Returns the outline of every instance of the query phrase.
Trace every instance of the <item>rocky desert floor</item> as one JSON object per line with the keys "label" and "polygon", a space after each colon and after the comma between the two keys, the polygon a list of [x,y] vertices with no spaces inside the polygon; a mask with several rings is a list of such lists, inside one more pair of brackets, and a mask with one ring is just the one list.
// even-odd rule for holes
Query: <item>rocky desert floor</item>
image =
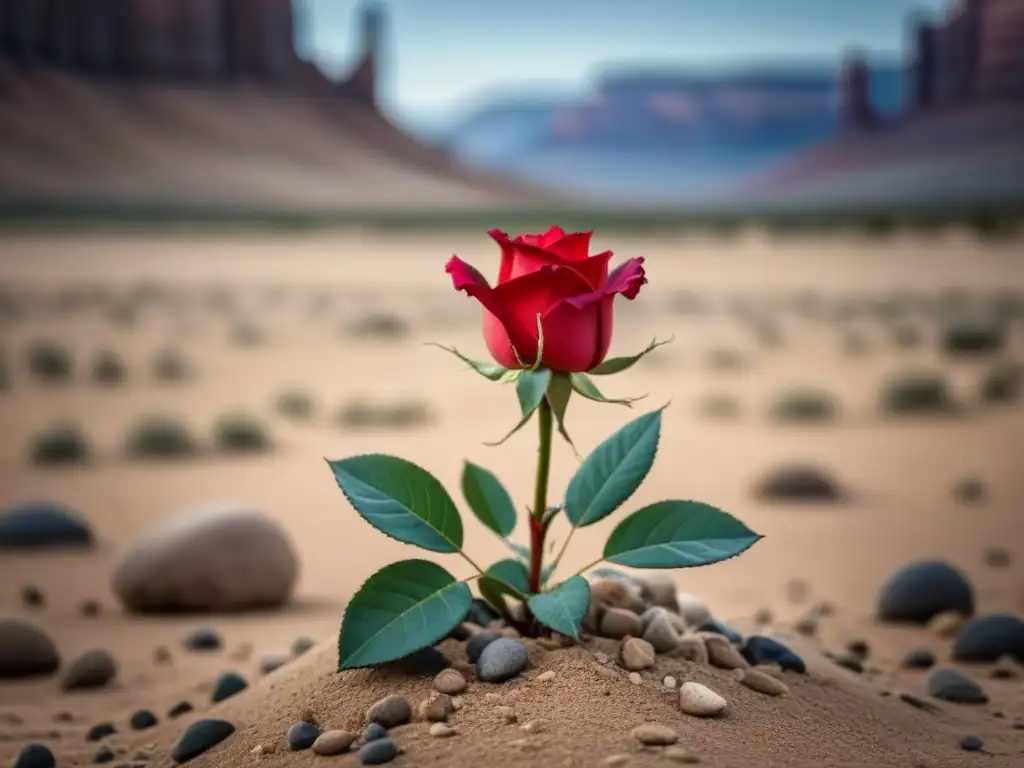
{"label": "rocky desert floor", "polygon": [[[525,506],[531,494],[536,435],[526,428],[498,448],[487,447],[518,420],[514,392],[468,372],[458,360],[425,342],[442,342],[484,359],[477,304],[452,290],[443,265],[453,252],[494,275],[498,256],[484,232],[389,236],[353,233],[44,233],[0,236],[0,511],[29,503],[58,504],[85,522],[96,540],[86,549],[0,549],[0,669],[16,669],[39,650],[10,635],[29,621],[60,654],[44,675],[0,681],[0,761],[13,762],[29,742],[47,746],[60,766],[88,765],[98,759],[139,768],[173,765],[172,749],[192,723],[211,717],[232,723],[234,733],[190,763],[205,766],[359,764],[360,740],[345,754],[327,758],[289,747],[286,732],[298,722],[361,733],[369,705],[393,693],[417,703],[430,694],[434,669],[336,672],[338,627],[347,601],[370,574],[390,561],[422,555],[377,533],[346,503],[323,460],[379,451],[402,456],[431,470],[460,502],[459,479],[465,459],[493,469]],[[648,283],[635,301],[617,304],[613,355],[638,351],[656,337],[676,340],[602,386],[607,396],[649,395],[632,410],[575,399],[566,424],[583,454],[631,417],[669,401],[656,464],[630,508],[668,497],[698,499],[726,509],[766,537],[743,556],[714,566],[670,573],[680,589],[742,635],[774,635],[806,662],[807,674],[771,669],[788,691],[772,697],[743,686],[732,671],[669,653],[628,676],[619,640],[595,638],[574,649],[528,640],[529,667],[500,685],[475,679],[463,642],[448,638],[439,650],[469,680],[443,738],[419,714],[387,733],[400,750],[394,765],[654,766],[693,762],[711,766],[1024,766],[1024,373],[1024,239],[983,243],[965,232],[785,237],[752,230],[735,236],[595,237],[596,245],[647,260]],[[246,613],[140,614],[129,611],[113,582],[123,560],[153,527],[192,507],[231,503],[263,512],[284,530],[300,566],[286,607]],[[666,679],[704,684],[728,701],[725,713],[707,718],[685,714]],[[566,576],[596,558],[615,518],[578,532],[563,562]],[[116,662],[95,686],[65,688],[76,659],[89,650],[104,650]],[[466,515],[466,548],[479,563],[508,556],[498,539]],[[973,630],[985,661],[963,662],[961,620],[953,611],[1010,616]],[[200,548],[136,577],[169,581],[193,559],[249,556]],[[557,498],[577,465],[571,450],[557,442],[550,487]],[[928,615],[918,623],[892,622],[878,616],[893,600]],[[199,629],[221,641],[210,651],[185,644]],[[214,693],[239,677],[247,687],[217,704]],[[892,585],[894,574],[919,560],[935,563]],[[933,675],[945,668],[957,670],[953,695]],[[90,742],[89,729],[107,722],[116,732]],[[469,567],[445,556],[432,556],[463,577]],[[635,727],[661,725],[673,734],[652,737]]]}

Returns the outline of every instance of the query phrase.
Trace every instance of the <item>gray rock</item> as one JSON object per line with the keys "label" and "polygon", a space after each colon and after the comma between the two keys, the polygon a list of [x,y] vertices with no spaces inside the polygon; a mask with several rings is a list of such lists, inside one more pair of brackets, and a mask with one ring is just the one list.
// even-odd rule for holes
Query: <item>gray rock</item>
{"label": "gray rock", "polygon": [[104,687],[116,677],[118,666],[116,660],[108,651],[101,649],[93,649],[85,652],[75,660],[71,664],[64,676],[61,686],[64,691],[91,689]]}
{"label": "gray rock", "polygon": [[39,744],[29,744],[22,748],[13,763],[12,768],[56,768],[56,761],[54,755],[47,747]]}
{"label": "gray rock", "polygon": [[133,730],[145,730],[153,727],[158,724],[158,720],[152,711],[145,709],[141,709],[134,712],[131,716],[130,721],[130,725]]}
{"label": "gray rock", "polygon": [[834,503],[842,500],[846,495],[837,482],[821,468],[805,465],[790,465],[774,469],[765,475],[755,490],[756,495],[764,501],[790,503],[808,502],[813,503]]}
{"label": "gray rock", "polygon": [[184,640],[184,645],[188,650],[197,651],[207,651],[218,650],[222,648],[223,642],[219,633],[212,629],[208,628],[198,628],[190,633]]}
{"label": "gray rock", "polygon": [[657,653],[669,653],[679,647],[679,634],[669,619],[664,615],[655,615],[648,623],[642,634],[642,639],[649,643]]}
{"label": "gray rock", "polygon": [[351,746],[358,738],[358,733],[341,730],[329,730],[320,734],[312,746],[312,750],[315,754],[323,756],[331,756],[348,752]]}
{"label": "gray rock", "polygon": [[206,752],[232,735],[236,729],[230,722],[220,719],[211,719],[198,720],[188,728],[177,743],[173,746],[171,754],[173,760],[177,763],[184,763]]}
{"label": "gray rock", "polygon": [[181,701],[169,708],[167,716],[171,719],[174,719],[194,710],[191,703],[187,701]]}
{"label": "gray rock", "polygon": [[641,596],[647,604],[662,607],[677,613],[679,609],[677,599],[677,585],[675,581],[670,575],[656,573],[645,577],[641,581]]}
{"label": "gray rock", "polygon": [[907,669],[928,669],[934,666],[936,662],[936,656],[930,649],[920,648],[909,651],[903,658],[901,662],[901,666]]}
{"label": "gray rock", "polygon": [[983,747],[983,742],[981,738],[975,735],[967,735],[961,739],[960,744],[961,749],[968,751],[980,751]]}
{"label": "gray rock", "polygon": [[102,746],[94,752],[92,762],[95,764],[103,764],[112,762],[116,759],[116,755],[108,746]]}
{"label": "gray rock", "polygon": [[314,639],[307,636],[301,636],[294,641],[291,649],[292,655],[297,657],[305,653],[311,649],[316,645],[316,641]]}
{"label": "gray rock", "polygon": [[1004,613],[988,615],[971,620],[963,628],[954,641],[952,649],[953,660],[965,662],[993,662],[1002,656],[1010,656],[1024,663],[1024,620],[1014,615]]}
{"label": "gray rock", "polygon": [[957,671],[949,668],[940,668],[932,672],[927,681],[927,687],[929,694],[936,698],[960,704],[984,704],[988,702],[988,696],[979,684]]}
{"label": "gray rock", "polygon": [[69,510],[59,505],[46,502],[31,502],[17,505],[0,512],[0,549],[91,548],[95,543],[93,534],[88,525]]}
{"label": "gray rock", "polygon": [[60,666],[60,658],[54,643],[43,630],[31,622],[19,618],[9,617],[0,617],[0,679],[16,679],[52,675]]}
{"label": "gray rock", "polygon": [[364,742],[369,742],[384,738],[387,736],[387,729],[378,723],[372,721],[364,730],[362,736]]}
{"label": "gray rock", "polygon": [[287,664],[292,658],[288,655],[279,653],[265,654],[259,661],[259,669],[261,674],[269,674]]}
{"label": "gray rock", "polygon": [[86,738],[86,742],[93,742],[101,740],[112,734],[116,733],[116,729],[112,723],[107,722],[103,723],[99,723],[91,727],[87,733]]}
{"label": "gray rock", "polygon": [[485,647],[503,636],[495,632],[485,631],[476,634],[467,641],[466,646],[467,655],[470,661],[474,663],[478,660]]}
{"label": "gray rock", "polygon": [[292,725],[287,732],[286,739],[291,750],[296,751],[306,750],[312,747],[320,735],[320,729],[315,725],[308,722],[299,722]]}
{"label": "gray rock", "polygon": [[971,585],[960,571],[943,561],[925,560],[909,564],[896,573],[882,589],[878,598],[877,613],[880,619],[887,621],[925,624],[938,614],[952,610],[968,617],[974,613],[974,597]]}
{"label": "gray rock", "polygon": [[391,728],[408,722],[412,715],[412,708],[410,702],[405,697],[393,694],[381,699],[369,708],[366,714],[366,719],[370,722],[375,722],[386,728]]}
{"label": "gray rock", "polygon": [[642,632],[642,623],[638,614],[623,608],[607,608],[602,616],[600,624],[600,634],[608,638],[619,639],[629,636],[640,636]]}
{"label": "gray rock", "polygon": [[298,561],[294,548],[281,527],[267,516],[239,504],[217,504],[186,511],[156,526],[130,546],[114,572],[111,586],[129,612],[158,613],[192,610],[227,611],[280,606],[289,600],[298,574]]}
{"label": "gray rock", "polygon": [[361,765],[378,765],[387,763],[393,760],[398,754],[398,747],[389,739],[383,738],[364,744],[360,749],[358,755]]}
{"label": "gray rock", "polygon": [[237,694],[248,687],[247,679],[235,672],[229,671],[221,674],[216,680],[211,698],[212,703],[217,703]]}
{"label": "gray rock", "polygon": [[487,645],[480,655],[476,665],[476,674],[481,681],[494,683],[502,682],[518,675],[526,668],[529,658],[526,646],[521,641],[502,637]]}
{"label": "gray rock", "polygon": [[690,627],[701,627],[714,621],[711,611],[705,602],[695,595],[680,591],[675,595],[679,613]]}

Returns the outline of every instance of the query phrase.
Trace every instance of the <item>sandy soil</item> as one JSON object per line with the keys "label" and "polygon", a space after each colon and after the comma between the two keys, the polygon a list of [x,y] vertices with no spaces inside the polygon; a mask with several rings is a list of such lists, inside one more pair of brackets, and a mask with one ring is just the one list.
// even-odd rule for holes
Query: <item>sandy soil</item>
{"label": "sandy soil", "polygon": [[[41,497],[69,504],[93,524],[102,545],[91,554],[0,556],[0,605],[5,613],[30,616],[54,636],[66,661],[90,646],[110,648],[122,665],[117,685],[95,693],[60,694],[57,680],[0,685],[0,760],[10,760],[27,739],[49,742],[66,766],[87,763],[94,747],[81,739],[88,724],[106,719],[123,722],[142,705],[160,714],[181,698],[202,705],[217,672],[234,668],[255,680],[261,653],[286,650],[299,634],[324,640],[316,650],[218,708],[241,725],[228,747],[201,760],[201,765],[309,764],[308,753],[249,757],[252,746],[279,740],[304,703],[341,727],[384,691],[426,692],[430,681],[394,680],[384,673],[334,674],[334,636],[347,598],[372,571],[413,551],[376,533],[348,507],[321,460],[379,450],[424,464],[455,491],[464,458],[494,469],[524,504],[531,489],[535,435],[526,429],[498,449],[485,447],[516,421],[514,393],[464,371],[456,360],[422,342],[439,341],[483,357],[475,304],[452,291],[442,266],[453,250],[491,274],[497,258],[484,234],[393,238],[351,232],[313,235],[21,235],[0,239],[0,281],[32,299],[33,314],[1,330],[16,374],[13,389],[0,398],[0,505]],[[993,699],[985,708],[943,706],[937,715],[921,712],[879,691],[923,691],[924,674],[896,671],[902,653],[922,645],[948,655],[948,644],[923,629],[880,627],[872,620],[876,592],[894,570],[912,559],[936,555],[966,570],[976,588],[981,610],[1024,612],[1024,480],[1019,472],[1024,423],[1021,406],[970,407],[962,416],[891,423],[878,416],[877,395],[886,376],[915,368],[939,368],[968,403],[990,361],[965,363],[946,360],[934,348],[935,322],[919,322],[927,341],[917,350],[899,350],[877,318],[813,322],[774,311],[786,343],[777,349],[759,344],[729,309],[742,296],[748,303],[810,291],[829,301],[958,288],[982,297],[1024,288],[1018,242],[984,246],[955,231],[933,237],[778,239],[753,231],[736,238],[598,239],[623,256],[647,255],[650,281],[635,303],[618,305],[615,352],[637,351],[654,336],[677,338],[646,363],[603,384],[606,394],[648,395],[651,408],[671,399],[657,464],[632,504],[686,496],[725,507],[767,538],[735,561],[678,574],[679,584],[741,627],[758,608],[770,607],[783,629],[819,600],[836,606],[817,640],[800,640],[813,672],[786,700],[760,699],[717,672],[681,669],[676,674],[719,683],[738,715],[721,722],[683,722],[655,691],[588,676],[585,653],[535,654],[534,667],[560,670],[549,697],[530,696],[528,680],[517,687],[521,721],[540,718],[551,726],[530,750],[514,743],[523,734],[495,735],[480,700],[463,713],[465,733],[452,740],[429,740],[422,723],[403,729],[401,765],[477,766],[497,756],[508,764],[596,765],[615,751],[632,754],[630,765],[665,765],[657,752],[639,752],[628,730],[645,719],[675,719],[691,748],[711,765],[1021,765],[1024,733],[1011,725],[1024,717],[1022,682],[989,680],[987,669],[971,670]],[[249,501],[285,525],[303,558],[296,600],[288,610],[255,615],[139,619],[123,614],[107,585],[120,548],[155,522],[197,502],[226,498]],[[120,455],[124,435],[139,416],[154,412],[178,415],[202,434],[219,414],[239,407],[263,417],[279,447],[266,457],[139,464]],[[128,328],[99,312],[44,312],[41,297],[84,282],[122,293],[155,284],[199,297],[222,285],[237,299],[237,308],[167,310],[150,301]],[[841,506],[792,508],[761,504],[751,491],[763,472],[789,460],[812,461],[833,473],[855,496]],[[34,468],[24,458],[31,436],[61,417],[79,422],[101,457],[89,467],[65,469]],[[341,429],[331,414],[354,399],[424,401],[433,416],[429,425],[396,431]],[[765,413],[777,393],[802,384],[822,387],[840,399],[844,411],[834,425],[811,427],[775,426]],[[67,386],[31,382],[21,361],[25,344],[48,338],[73,348],[81,373]],[[623,408],[573,401],[568,428],[584,453],[630,416]],[[821,659],[817,647],[839,650],[852,638],[867,638],[880,675],[866,681]],[[144,733],[116,737],[127,755],[146,747],[157,765],[169,764],[168,748],[191,720],[185,717]],[[96,350],[109,347],[124,355],[131,382],[106,391],[87,381],[87,365]],[[290,386],[310,392],[323,408],[311,425],[291,424],[273,411],[274,397]],[[162,348],[178,349],[196,369],[192,380],[172,385],[152,381],[149,361]],[[410,323],[409,335],[396,340],[356,337],[350,325],[373,312],[394,313]],[[567,574],[593,560],[615,520],[578,532],[564,561]],[[179,641],[196,626],[215,626],[228,640],[224,654],[187,654]],[[735,421],[709,420],[697,407],[703,397],[734,394],[743,410]],[[506,552],[481,526],[469,522],[466,545],[478,560],[497,560]],[[989,497],[974,507],[957,503],[951,488],[965,476],[982,479]],[[265,330],[267,343],[250,348],[231,343],[230,330],[244,320]],[[706,360],[711,349],[741,349],[746,363],[739,371],[715,370]],[[698,318],[675,308],[684,289],[714,302],[714,311]],[[569,449],[558,445],[551,487],[563,488],[576,463]],[[863,330],[871,345],[863,357],[845,354],[841,340],[851,326]],[[40,587],[49,601],[41,611],[21,607],[20,589],[28,583]],[[984,550],[998,543],[1014,556],[1009,569],[986,568]],[[956,743],[965,732],[985,738],[985,754],[962,753]],[[1006,356],[1022,359],[1024,333],[1017,323]],[[82,618],[78,606],[93,597],[104,605],[98,618]],[[794,601],[789,585],[796,578],[810,584],[810,596]],[[153,664],[157,646],[172,648],[173,664]],[[461,562],[446,561],[456,575],[469,575]]]}

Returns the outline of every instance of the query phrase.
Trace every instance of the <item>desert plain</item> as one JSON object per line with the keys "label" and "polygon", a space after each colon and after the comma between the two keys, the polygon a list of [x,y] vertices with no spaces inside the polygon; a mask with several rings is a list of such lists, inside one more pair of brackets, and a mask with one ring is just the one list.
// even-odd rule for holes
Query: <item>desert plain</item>
{"label": "desert plain", "polygon": [[[348,599],[371,573],[393,560],[424,555],[377,533],[346,503],[323,460],[379,451],[407,458],[434,472],[464,510],[467,549],[478,562],[494,562],[509,553],[464,507],[458,486],[465,459],[494,470],[524,507],[530,499],[537,442],[532,423],[499,447],[487,447],[519,418],[513,390],[475,375],[431,341],[485,360],[477,303],[453,291],[443,265],[453,252],[494,276],[497,251],[483,232],[384,235],[373,231],[215,232],[91,231],[7,233],[0,238],[0,280],[8,307],[0,331],[8,380],[0,397],[0,509],[33,500],[64,504],[89,524],[98,541],[89,551],[0,551],[0,610],[42,627],[58,648],[63,669],[86,649],[105,648],[117,661],[117,677],[99,689],[64,692],[60,674],[0,684],[0,763],[9,764],[29,741],[48,745],[60,766],[91,765],[98,745],[84,738],[93,724],[111,721],[118,731],[104,741],[120,765],[170,766],[172,746],[198,717],[224,717],[236,726],[231,737],[190,763],[203,766],[357,765],[356,753],[324,758],[287,748],[284,731],[311,712],[320,727],[362,730],[365,708],[389,692],[423,699],[432,681],[391,670],[336,673],[338,627]],[[623,675],[594,676],[591,649],[531,649],[531,667],[508,684],[470,683],[448,738],[431,738],[423,721],[393,729],[398,765],[660,766],[691,759],[708,766],[1024,766],[1024,670],[1004,659],[1005,677],[993,677],[994,665],[951,662],[951,640],[931,628],[878,621],[878,595],[895,571],[916,560],[943,559],[969,578],[978,614],[1024,614],[1024,398],[984,396],[986,377],[1024,360],[1024,268],[1021,236],[992,241],[953,228],[931,232],[780,234],[763,231],[647,237],[597,232],[595,244],[624,258],[644,255],[649,282],[634,301],[617,303],[612,355],[636,353],[655,338],[675,338],[625,373],[601,381],[607,396],[648,396],[630,409],[573,399],[566,424],[582,455],[629,419],[668,402],[655,468],[627,509],[665,498],[697,499],[730,511],[765,538],[740,557],[712,566],[671,572],[680,589],[705,601],[714,616],[740,631],[775,634],[807,662],[808,675],[783,674],[789,694],[762,697],[721,670],[662,660],[636,685]],[[301,568],[292,600],[281,609],[235,614],[140,616],[124,611],[110,585],[122,552],[150,527],[190,507],[219,500],[243,503],[276,519],[293,543]],[[124,442],[140,420],[154,414],[175,419],[196,437],[196,455],[154,460],[127,455]],[[913,649],[928,650],[984,687],[987,704],[958,704],[929,697],[926,670],[906,669],[901,660]],[[834,499],[770,500],[758,492],[765,475],[794,464],[818,470],[840,491]],[[881,404],[888,383],[923,374],[946,384],[952,406],[893,416]],[[682,714],[661,680],[664,674],[709,685],[730,703],[723,717],[703,719]],[[950,355],[942,336],[953,323],[985,322],[995,312],[1005,330],[1000,349]],[[264,450],[225,453],[210,448],[212,427],[224,414],[244,414],[269,440]],[[40,438],[59,424],[75,424],[89,446],[82,461],[33,461]],[[559,570],[565,577],[595,560],[617,517],[577,532]],[[73,361],[69,375],[41,382],[26,362],[27,349],[42,343],[59,346]],[[780,397],[809,390],[825,396],[833,408],[819,420],[777,418]],[[107,387],[93,381],[91,367],[104,349],[123,360],[125,378]],[[578,463],[570,448],[557,441],[550,488],[557,499]],[[675,747],[643,747],[630,730],[652,721],[677,731]],[[244,676],[249,688],[218,704],[209,703],[215,678],[227,670]],[[299,636],[318,644],[271,674],[260,674],[260,658],[288,651]],[[200,654],[183,648],[185,635],[204,626],[221,634],[224,649]],[[312,407],[306,419],[281,413],[281,393],[301,393]],[[830,660],[853,643],[869,650],[859,672]],[[154,377],[154,360],[163,353],[181,359],[184,376]],[[142,707],[156,713],[156,726],[133,731],[128,719]],[[462,578],[471,572],[458,558],[429,554]],[[499,722],[490,713],[498,705],[514,707],[518,723]],[[166,712],[183,700],[195,709],[172,720]],[[978,736],[981,750],[961,748],[965,736]],[[98,601],[97,615],[82,615],[86,601]],[[26,586],[43,598],[25,601]],[[441,651],[461,653],[449,639]]]}

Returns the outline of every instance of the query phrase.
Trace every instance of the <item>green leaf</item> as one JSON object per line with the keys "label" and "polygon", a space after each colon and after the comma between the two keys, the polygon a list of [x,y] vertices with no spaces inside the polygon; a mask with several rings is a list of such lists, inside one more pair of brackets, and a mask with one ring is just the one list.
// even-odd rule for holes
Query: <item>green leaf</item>
{"label": "green leaf", "polygon": [[598,522],[619,508],[636,490],[646,477],[654,462],[660,435],[662,410],[660,409],[637,418],[623,427],[602,443],[586,458],[569,483],[565,503],[567,517],[574,526],[582,527]]}
{"label": "green leaf", "polygon": [[507,548],[525,562],[529,562],[530,554],[529,549],[525,546],[509,539],[502,538],[501,540]]}
{"label": "green leaf", "polygon": [[560,633],[579,640],[578,629],[589,607],[590,601],[590,586],[583,576],[575,576],[555,586],[551,591],[534,595],[528,600],[528,606],[535,617],[546,626]]}
{"label": "green leaf", "polygon": [[642,358],[659,347],[666,345],[674,341],[674,336],[667,340],[658,342],[655,338],[642,352],[632,356],[618,357],[609,359],[587,372],[590,375],[609,375],[621,372],[630,368]]}
{"label": "green leaf", "polygon": [[497,477],[490,471],[466,461],[461,480],[463,494],[472,511],[481,522],[499,536],[506,537],[511,534],[515,527],[517,518],[514,504],[508,492]]}
{"label": "green leaf", "polygon": [[432,342],[427,342],[428,345],[437,347],[456,356],[476,372],[482,376],[492,381],[499,381],[508,371],[503,367],[495,364],[477,361],[465,356],[454,347],[448,347]]}
{"label": "green leaf", "polygon": [[740,521],[720,509],[700,502],[671,500],[659,502],[643,508],[623,520],[610,535],[604,550],[604,559],[617,565],[648,569],[694,567],[726,560],[745,551],[762,538]]}
{"label": "green leaf", "polygon": [[578,394],[590,400],[601,403],[624,405],[630,408],[633,403],[643,399],[647,395],[636,398],[608,399],[604,396],[588,376],[582,373],[574,373],[570,375],[572,387]]}
{"label": "green leaf", "polygon": [[516,381],[516,389],[522,415],[520,420],[514,428],[499,441],[485,444],[492,447],[502,444],[526,424],[544,399],[551,377],[551,371],[545,368],[541,368],[535,371],[523,369]]}
{"label": "green leaf", "polygon": [[339,670],[372,666],[399,659],[419,650],[433,645],[444,637],[465,618],[472,604],[472,594],[468,585],[458,581],[441,566],[425,560],[415,559],[393,563],[375,573],[360,588],[346,608],[339,637]]}
{"label": "green leaf", "polygon": [[547,390],[546,397],[554,415],[559,433],[570,446],[579,459],[579,454],[565,427],[564,421],[567,408],[573,389],[570,376],[564,373],[553,373]]}
{"label": "green leaf", "polygon": [[404,459],[383,454],[368,454],[328,462],[338,485],[350,503],[371,525],[392,538],[435,552],[452,553],[460,551],[463,543],[462,522],[455,504],[440,482],[427,471]]}
{"label": "green leaf", "polygon": [[519,600],[529,593],[529,577],[527,567],[522,561],[511,559],[504,559],[494,564],[487,569],[486,574],[479,579],[478,584],[482,596],[496,608],[504,614],[508,611],[503,600],[506,595]]}

